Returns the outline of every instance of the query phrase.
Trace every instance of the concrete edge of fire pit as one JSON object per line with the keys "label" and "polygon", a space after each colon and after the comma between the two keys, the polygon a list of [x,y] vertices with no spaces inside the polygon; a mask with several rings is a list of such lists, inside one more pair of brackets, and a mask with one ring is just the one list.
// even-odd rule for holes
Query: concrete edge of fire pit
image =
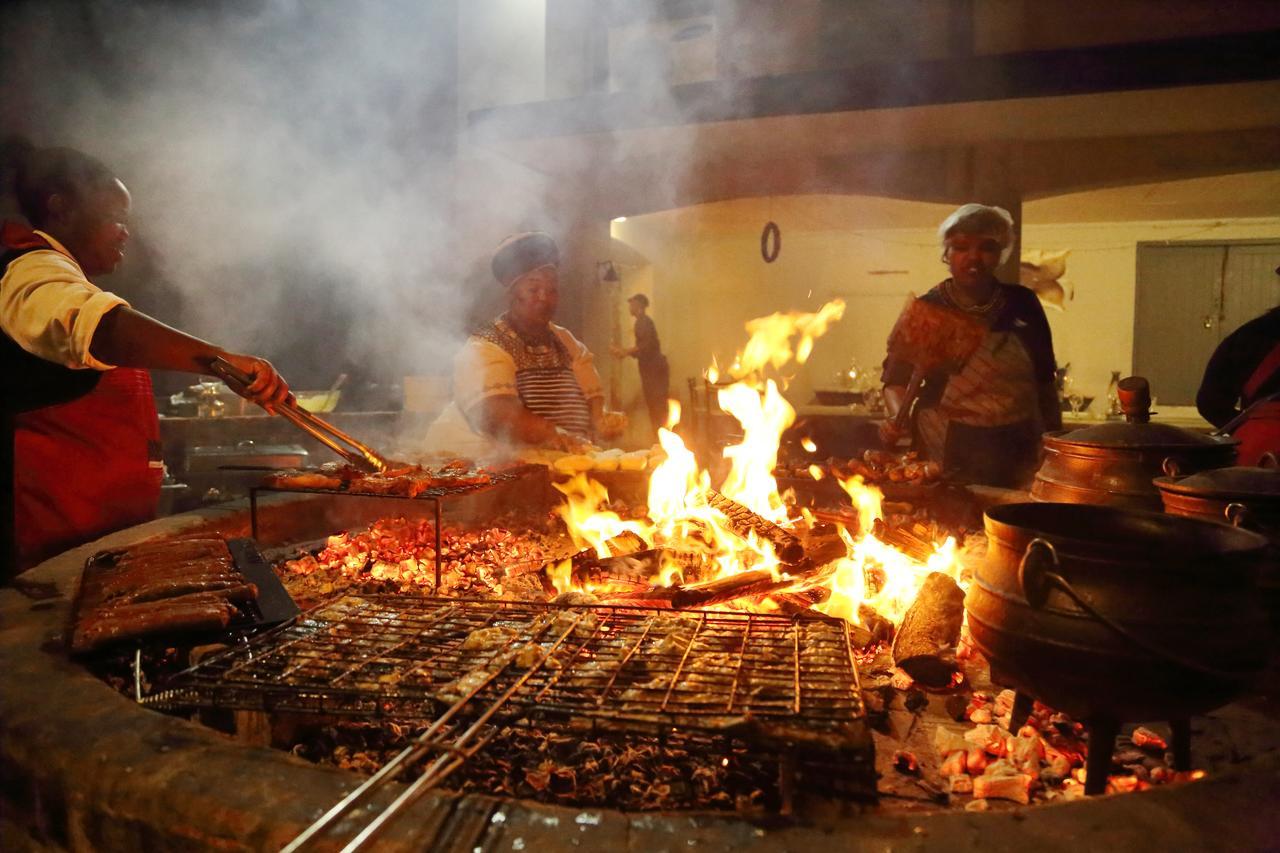
{"label": "concrete edge of fire pit", "polygon": [[[53,584],[59,595],[43,600],[10,588],[0,590],[0,782],[0,832],[18,848],[48,846],[73,849],[276,849],[358,782],[353,774],[315,766],[280,751],[243,745],[195,723],[142,709],[85,671],[62,651],[61,637],[83,560],[99,549],[203,529],[245,536],[248,524],[246,507],[232,505],[164,519],[124,531],[53,558],[22,577],[23,585]],[[843,849],[1041,849],[1188,849],[1211,844],[1238,849],[1259,849],[1273,843],[1280,829],[1280,761],[1269,758],[1189,785],[1012,812],[903,814],[861,813],[852,807],[816,825],[763,829],[733,817],[636,814],[441,794],[425,798],[385,838],[387,848],[422,849],[445,837],[459,849],[546,849],[578,847],[647,850],[680,847],[799,849],[838,841]],[[262,503],[263,518],[287,512],[311,496],[271,496]]]}

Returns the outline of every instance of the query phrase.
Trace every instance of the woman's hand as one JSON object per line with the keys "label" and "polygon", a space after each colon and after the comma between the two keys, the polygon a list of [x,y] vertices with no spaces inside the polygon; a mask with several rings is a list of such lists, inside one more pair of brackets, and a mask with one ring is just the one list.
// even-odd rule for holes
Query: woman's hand
{"label": "woman's hand", "polygon": [[887,448],[895,447],[902,438],[906,435],[906,431],[899,428],[894,418],[883,420],[878,426],[879,437],[883,445]]}
{"label": "woman's hand", "polygon": [[596,432],[601,439],[612,439],[622,434],[627,428],[629,422],[626,413],[610,410],[603,410],[597,420],[596,425]]}
{"label": "woman's hand", "polygon": [[274,414],[274,407],[283,403],[291,397],[289,386],[283,378],[267,360],[254,356],[232,353],[223,353],[222,358],[250,377],[250,384],[244,389],[232,388],[240,395],[260,405],[269,412]]}
{"label": "woman's hand", "polygon": [[554,431],[543,444],[548,447],[570,453],[586,453],[592,449],[592,445],[584,438],[557,426]]}

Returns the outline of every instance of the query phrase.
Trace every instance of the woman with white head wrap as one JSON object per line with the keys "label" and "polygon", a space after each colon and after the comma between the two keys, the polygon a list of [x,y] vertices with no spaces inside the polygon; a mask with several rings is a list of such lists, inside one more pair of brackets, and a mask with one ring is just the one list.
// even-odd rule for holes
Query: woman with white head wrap
{"label": "woman with white head wrap", "polygon": [[[1054,383],[1055,361],[1050,328],[1036,294],[1023,286],[1001,283],[994,271],[1012,255],[1015,223],[1003,208],[971,203],[958,208],[938,228],[943,260],[952,275],[920,298],[969,314],[987,324],[988,332],[980,348],[953,374],[942,370],[927,375],[913,414],[913,441],[926,457],[942,462],[945,471],[956,479],[1004,487],[1019,487],[1028,483],[1037,465],[1042,432],[1061,427],[1061,414]],[[913,368],[910,362],[886,358],[882,379],[891,415],[902,401]],[[891,425],[881,431],[886,439],[898,439]]]}

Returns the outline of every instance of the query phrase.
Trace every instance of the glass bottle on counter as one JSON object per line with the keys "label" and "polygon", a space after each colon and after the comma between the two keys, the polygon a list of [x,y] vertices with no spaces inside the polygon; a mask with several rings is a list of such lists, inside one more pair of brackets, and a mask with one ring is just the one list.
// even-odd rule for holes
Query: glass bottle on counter
{"label": "glass bottle on counter", "polygon": [[1121,371],[1112,371],[1106,394],[1107,401],[1106,418],[1109,420],[1117,420],[1123,418],[1123,413],[1120,404],[1118,389],[1121,376]]}

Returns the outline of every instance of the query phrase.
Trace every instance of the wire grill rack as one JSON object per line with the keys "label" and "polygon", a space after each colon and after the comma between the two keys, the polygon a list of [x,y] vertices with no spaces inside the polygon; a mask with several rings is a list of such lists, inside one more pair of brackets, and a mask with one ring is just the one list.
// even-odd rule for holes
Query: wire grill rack
{"label": "wire grill rack", "polygon": [[165,690],[143,700],[155,706],[228,708],[398,719],[431,719],[459,701],[481,703],[502,695],[519,679],[521,687],[506,700],[528,718],[570,722],[575,727],[653,733],[672,726],[713,731],[786,732],[794,739],[800,729],[832,741],[863,719],[863,707],[846,623],[822,618],[795,618],[735,611],[686,612],[619,606],[564,608],[546,604],[430,598],[408,595],[347,595],[323,604],[293,622],[209,658],[174,677]]}
{"label": "wire grill rack", "polygon": [[165,690],[143,700],[145,704],[170,708],[227,708],[432,721],[420,736],[300,834],[284,850],[294,853],[342,826],[340,820],[422,758],[430,757],[420,775],[360,829],[342,850],[362,850],[412,801],[442,782],[513,723],[622,736],[694,732],[742,742],[780,758],[780,784],[789,791],[797,764],[817,756],[820,777],[847,781],[849,791],[874,796],[873,746],[867,731],[849,630],[844,621],[727,611],[684,612],[625,606],[564,607],[541,603],[344,594],[285,625],[218,654],[175,676]]}

